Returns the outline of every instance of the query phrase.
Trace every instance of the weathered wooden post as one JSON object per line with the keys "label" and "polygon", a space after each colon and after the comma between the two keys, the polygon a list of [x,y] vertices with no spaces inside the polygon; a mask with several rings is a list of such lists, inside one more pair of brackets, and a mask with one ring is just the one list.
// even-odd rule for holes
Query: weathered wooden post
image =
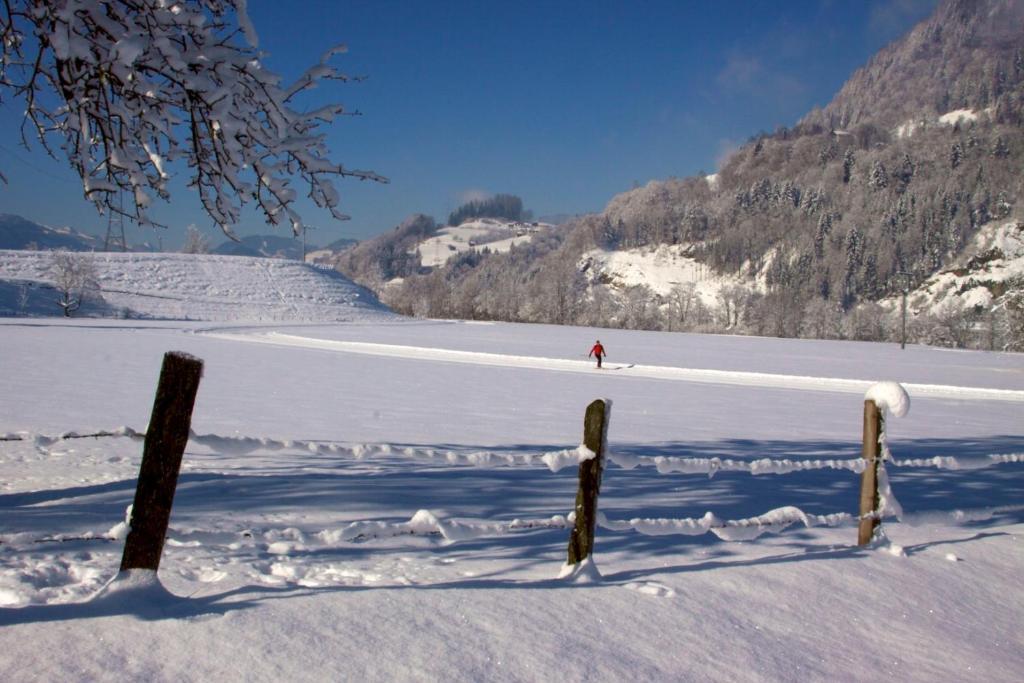
{"label": "weathered wooden post", "polygon": [[879,440],[882,433],[882,415],[874,400],[865,400],[864,404],[862,458],[866,461],[866,466],[862,474],[860,501],[860,517],[858,533],[858,545],[862,546],[871,543],[875,528],[879,525],[878,512],[879,505],[878,480],[878,468],[881,450]]}
{"label": "weathered wooden post", "polygon": [[609,414],[608,403],[599,399],[592,402],[586,409],[584,424],[584,446],[594,452],[596,456],[579,464],[579,484],[575,506],[575,523],[569,539],[567,565],[578,564],[589,557],[593,550],[598,497],[604,465],[607,425]]}
{"label": "weathered wooden post", "polygon": [[164,357],[150,421],[145,436],[143,456],[130,521],[130,528],[126,541],[120,569],[148,569],[156,571],[160,562],[182,458],[189,435],[192,411],[203,368],[203,360],[181,352],[167,352]]}

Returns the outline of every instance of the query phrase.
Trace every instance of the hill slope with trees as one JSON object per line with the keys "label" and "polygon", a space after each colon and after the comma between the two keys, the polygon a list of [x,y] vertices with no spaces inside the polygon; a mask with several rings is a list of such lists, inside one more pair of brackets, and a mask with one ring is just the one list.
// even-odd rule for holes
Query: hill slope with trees
{"label": "hill slope with trees", "polygon": [[[1021,231],[1024,154],[1024,0],[946,1],[927,19],[856,72],[826,108],[813,111],[793,127],[753,137],[714,176],[654,181],[613,198],[602,213],[577,219],[506,254],[472,255],[427,273],[408,273],[381,295],[395,310],[421,315],[794,336],[891,340],[897,333],[893,301],[904,289],[921,293],[942,270],[970,268],[1007,254],[975,254],[977,234],[986,225],[1011,237]],[[1023,348],[1024,285],[1019,274],[993,281],[979,274],[982,296],[912,297],[910,339],[928,343]],[[702,277],[720,280],[716,302],[697,297],[693,281],[680,280],[671,293],[658,293],[645,283],[624,285],[615,274],[596,270],[594,255],[615,251],[647,252],[670,247],[678,258],[700,266]],[[972,339],[952,340],[946,327],[992,328]]]}

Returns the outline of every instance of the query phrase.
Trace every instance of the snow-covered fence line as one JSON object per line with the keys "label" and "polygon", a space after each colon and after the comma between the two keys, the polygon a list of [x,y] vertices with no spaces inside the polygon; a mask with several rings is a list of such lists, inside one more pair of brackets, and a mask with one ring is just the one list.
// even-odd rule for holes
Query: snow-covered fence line
{"label": "snow-covered fence line", "polygon": [[[895,500],[885,469],[885,463],[902,467],[930,467],[952,470],[972,470],[1008,463],[1024,463],[1024,454],[1016,453],[959,458],[954,456],[895,459],[889,450],[884,429],[884,413],[892,412],[900,417],[908,411],[909,399],[902,387],[893,383],[884,383],[872,388],[865,397],[863,458],[745,460],[617,454],[607,449],[607,430],[610,401],[598,400],[588,406],[584,429],[584,443],[574,448],[535,454],[477,451],[469,453],[387,444],[354,444],[317,440],[284,440],[261,437],[200,434],[188,429],[188,441],[221,453],[245,454],[257,450],[299,450],[321,455],[347,456],[359,460],[374,456],[404,456],[433,463],[489,467],[545,464],[553,472],[574,464],[580,467],[580,486],[574,511],[569,516],[523,522],[445,521],[422,509],[407,523],[355,522],[342,529],[321,532],[325,539],[355,542],[388,536],[438,534],[451,541],[526,529],[572,527],[568,565],[585,563],[592,553],[594,528],[599,527],[614,531],[632,530],[646,535],[690,535],[712,533],[725,540],[749,540],[769,532],[779,532],[792,525],[837,527],[855,524],[861,527],[859,542],[865,544],[883,518],[889,516],[913,523]],[[791,505],[741,520],[722,520],[709,511],[701,518],[611,520],[597,511],[596,501],[606,459],[625,469],[652,465],[661,474],[705,474],[710,477],[719,472],[744,472],[752,475],[781,474],[826,469],[844,470],[863,475],[860,516],[839,512],[822,515],[809,514]],[[110,438],[146,439],[146,433],[124,426],[113,430],[69,431],[53,436],[21,432],[0,435],[0,440],[29,440],[41,449],[65,439]],[[946,513],[926,513],[925,518],[984,519],[993,513],[989,510]]]}
{"label": "snow-covered fence line", "polygon": [[[189,436],[189,443],[203,446],[220,453],[239,455],[259,450],[300,450],[319,455],[340,455],[359,460],[380,456],[402,456],[431,463],[480,467],[503,466],[534,466],[541,464],[556,472],[594,457],[593,452],[583,446],[555,451],[531,453],[511,453],[491,451],[476,451],[461,453],[451,450],[380,443],[350,443],[319,440],[279,439],[266,437],[199,434],[193,431]],[[607,450],[606,460],[626,470],[642,467],[655,467],[660,474],[705,474],[712,478],[719,472],[745,472],[755,476],[827,469],[845,470],[857,474],[862,473],[868,462],[862,458],[792,459],[764,458],[745,460],[715,457],[653,456],[627,454]],[[887,458],[886,463],[903,468],[932,468],[950,470],[975,470],[1011,463],[1024,463],[1024,452],[970,456],[937,455],[917,458]],[[29,441],[39,447],[45,448],[65,440],[111,438],[126,438],[142,441],[146,433],[126,426],[111,429],[71,430],[49,435],[26,431],[0,433],[0,441]]]}
{"label": "snow-covered fence line", "polygon": [[982,456],[963,457],[949,456],[936,456],[929,458],[911,458],[901,459],[889,457],[886,461],[898,467],[917,468],[933,467],[938,469],[955,470],[973,470],[987,468],[1002,464],[1013,463],[1024,463],[1024,453],[1014,453],[1010,454],[990,454]]}
{"label": "snow-covered fence line", "polygon": [[70,430],[54,435],[45,435],[27,431],[11,432],[0,434],[0,441],[31,441],[35,446],[44,448],[65,440],[82,439],[93,438],[91,439],[125,437],[143,441],[145,432],[139,432],[129,427],[123,426],[112,430]]}
{"label": "snow-covered fence line", "polygon": [[[705,474],[711,477],[720,471],[746,472],[752,475],[779,474],[821,469],[842,469],[861,474],[860,513],[855,517],[847,513],[810,515],[793,506],[782,507],[758,516],[742,520],[720,521],[711,511],[698,519],[634,519],[623,521],[612,521],[599,514],[599,525],[610,530],[620,531],[631,530],[651,535],[714,533],[725,540],[749,540],[769,531],[781,530],[797,522],[810,526],[839,526],[854,523],[858,526],[858,545],[866,545],[880,533],[880,522],[884,517],[907,518],[893,492],[885,467],[886,462],[905,467],[931,467],[954,470],[980,469],[1006,463],[1024,462],[1024,454],[997,454],[959,459],[953,456],[896,460],[888,448],[885,429],[885,415],[889,413],[901,418],[909,411],[909,396],[901,385],[893,382],[884,382],[872,386],[865,395],[862,448],[862,457],[849,459],[781,460],[766,458],[750,461],[714,458],[619,455],[610,452],[604,457],[626,469],[642,466],[654,466],[660,474]],[[934,518],[937,513],[928,513],[927,518]]]}
{"label": "snow-covered fence line", "polygon": [[[360,460],[383,456],[400,456],[437,464],[484,467],[499,466],[533,466],[541,463],[555,473],[567,466],[583,462],[593,457],[593,452],[582,446],[554,451],[531,453],[512,453],[489,451],[476,451],[461,453],[451,450],[396,445],[387,443],[356,444],[318,440],[278,439],[263,437],[199,434],[193,431],[189,435],[189,443],[205,447],[222,454],[242,455],[259,450],[301,450],[317,455],[336,455]],[[66,431],[52,436],[25,431],[0,434],[0,441],[29,441],[38,447],[45,448],[67,439],[104,438],[128,438],[142,441],[147,433],[126,426],[108,430]]]}
{"label": "snow-covered fence line", "polygon": [[[665,456],[645,456],[625,455],[612,452],[607,456],[610,461],[625,469],[633,469],[640,466],[654,466],[660,474],[707,474],[710,478],[719,472],[745,472],[755,476],[770,474],[780,475],[798,472],[826,469],[846,470],[856,474],[862,473],[868,464],[864,458],[791,460],[787,459],[764,458],[753,460],[743,460]],[[1008,463],[1024,463],[1024,453],[1011,453],[974,456],[954,456],[938,455],[926,458],[887,458],[886,462],[898,467],[915,468],[933,468],[951,470],[970,470],[986,468]]]}
{"label": "snow-covered fence line", "polygon": [[831,459],[812,459],[802,460],[763,458],[752,460],[737,460],[717,457],[709,458],[666,456],[651,456],[620,454],[613,451],[607,456],[610,461],[624,469],[633,469],[643,466],[654,466],[660,474],[705,474],[712,477],[719,472],[744,472],[755,476],[769,474],[781,475],[794,472],[825,469],[838,469],[861,473],[866,466],[866,461],[861,458]]}
{"label": "snow-covered fence line", "polygon": [[[859,519],[851,513],[810,514],[794,506],[784,506],[756,516],[733,520],[720,518],[709,511],[701,518],[634,518],[627,520],[611,520],[599,511],[597,515],[597,525],[611,531],[633,531],[648,536],[677,535],[696,536],[711,533],[724,541],[742,541],[753,540],[766,533],[780,533],[794,524],[801,524],[805,527],[852,527],[858,525]],[[444,520],[428,510],[420,510],[407,522],[394,523],[370,521],[353,522],[339,530],[324,530],[316,536],[326,542],[353,542],[404,535],[441,535],[446,541],[454,542],[527,530],[568,528],[574,524],[573,515],[534,520],[513,519],[507,522],[493,522],[477,520]],[[996,516],[1024,511],[1024,504],[948,511],[926,511],[903,515],[900,521],[911,526],[940,523],[955,524],[989,520]]]}

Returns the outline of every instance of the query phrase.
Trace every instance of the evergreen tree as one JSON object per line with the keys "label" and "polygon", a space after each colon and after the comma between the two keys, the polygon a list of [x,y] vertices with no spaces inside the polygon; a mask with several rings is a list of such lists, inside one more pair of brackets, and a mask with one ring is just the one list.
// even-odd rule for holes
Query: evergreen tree
{"label": "evergreen tree", "polygon": [[868,184],[872,189],[879,190],[887,188],[889,183],[889,178],[885,167],[881,160],[876,159],[872,164],[868,180]]}
{"label": "evergreen tree", "polygon": [[852,149],[847,149],[844,155],[843,162],[843,167],[842,182],[847,185],[850,181],[852,176],[852,170],[855,164],[855,158]]}
{"label": "evergreen tree", "polygon": [[959,167],[964,155],[963,150],[959,142],[955,142],[951,148],[949,156],[949,164],[951,169],[955,169]]}

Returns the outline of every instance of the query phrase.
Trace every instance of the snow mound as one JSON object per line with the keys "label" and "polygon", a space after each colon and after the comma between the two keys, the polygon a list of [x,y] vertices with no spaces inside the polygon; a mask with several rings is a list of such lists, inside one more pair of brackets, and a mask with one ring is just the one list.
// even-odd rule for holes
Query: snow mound
{"label": "snow mound", "polygon": [[562,566],[557,578],[573,584],[596,584],[601,582],[603,578],[591,555],[586,558],[577,564],[571,565],[567,563]]}
{"label": "snow mound", "polygon": [[99,607],[106,613],[144,613],[156,610],[165,610],[175,605],[181,599],[168,591],[159,580],[156,571],[145,569],[131,569],[121,571],[90,600],[94,607]]}
{"label": "snow mound", "polygon": [[[333,270],[291,260],[230,256],[150,253],[83,253],[79,256],[92,262],[99,290],[91,294],[77,315],[153,319],[220,321],[325,321],[336,322],[384,320],[395,316],[368,291]],[[60,315],[52,270],[53,252],[21,251],[0,251],[0,315]]]}
{"label": "snow mound", "polygon": [[881,411],[890,413],[897,417],[903,417],[908,413],[910,405],[910,398],[903,386],[896,382],[888,381],[875,384],[865,393],[865,400],[873,400]]}

